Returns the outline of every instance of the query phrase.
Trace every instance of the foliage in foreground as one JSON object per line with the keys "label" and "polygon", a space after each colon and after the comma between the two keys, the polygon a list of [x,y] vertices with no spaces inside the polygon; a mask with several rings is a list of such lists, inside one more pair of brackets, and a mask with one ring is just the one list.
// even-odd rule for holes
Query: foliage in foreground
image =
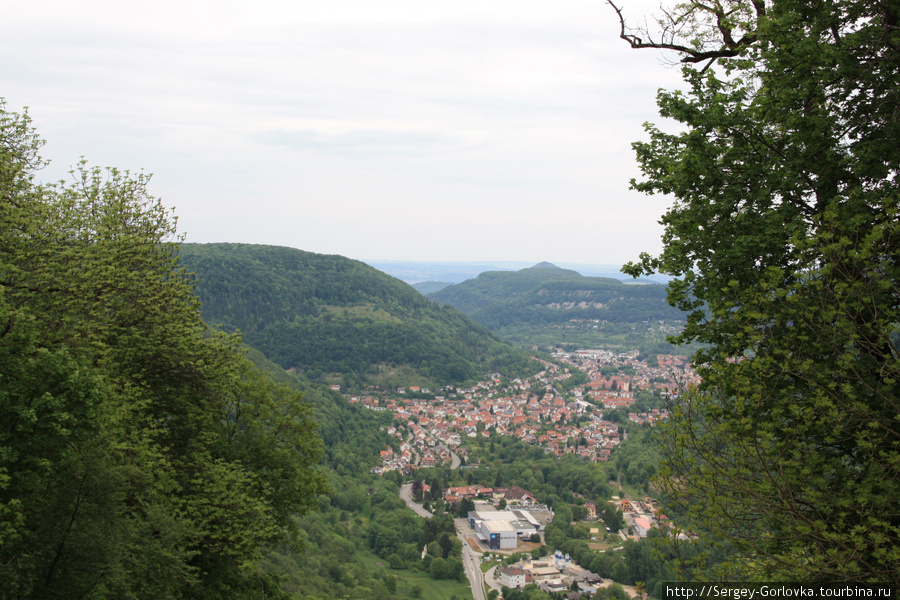
{"label": "foliage in foreground", "polygon": [[[677,200],[664,218],[663,254],[630,266],[632,274],[660,271],[680,277],[669,288],[669,302],[691,314],[680,341],[709,344],[695,355],[704,383],[673,406],[673,415],[663,430],[667,457],[663,481],[680,524],[719,543],[730,555],[728,579],[815,581],[900,581],[900,400],[897,325],[900,320],[900,119],[900,7],[896,2],[831,0],[816,2],[781,0],[773,2],[683,3],[668,13],[660,43],[622,33],[636,47],[674,48],[684,53],[686,63],[709,61],[704,69],[684,68],[687,92],[662,92],[659,97],[660,114],[684,125],[683,133],[671,134],[649,126],[650,141],[635,145],[645,180],[634,185],[638,190],[671,194]],[[684,564],[680,565],[689,577],[713,577]]]}
{"label": "foliage in foreground", "polygon": [[314,468],[323,451],[308,406],[297,392],[273,383],[244,357],[237,339],[206,329],[189,278],[178,266],[173,217],[146,191],[147,177],[78,166],[72,184],[36,185],[33,174],[41,167],[40,143],[26,115],[7,112],[0,103],[0,579],[1,598],[208,598],[277,597],[277,587],[260,567],[265,551],[294,530],[293,517],[313,507],[325,480]]}

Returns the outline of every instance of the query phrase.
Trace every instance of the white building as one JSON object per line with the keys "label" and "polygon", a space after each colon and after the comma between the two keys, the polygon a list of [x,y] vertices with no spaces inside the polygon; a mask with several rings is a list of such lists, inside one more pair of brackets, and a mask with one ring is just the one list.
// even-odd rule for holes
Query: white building
{"label": "white building", "polygon": [[487,545],[490,549],[495,550],[513,549],[517,548],[518,538],[515,528],[507,521],[487,520],[476,520],[473,525],[477,537]]}
{"label": "white building", "polygon": [[506,568],[498,569],[498,580],[500,584],[509,588],[518,588],[523,587],[526,583],[526,575],[523,569],[517,566],[512,566]]}
{"label": "white building", "polygon": [[477,537],[491,549],[516,549],[519,537],[529,537],[541,529],[540,523],[527,511],[510,511],[470,511],[468,516],[470,524],[475,531]]}

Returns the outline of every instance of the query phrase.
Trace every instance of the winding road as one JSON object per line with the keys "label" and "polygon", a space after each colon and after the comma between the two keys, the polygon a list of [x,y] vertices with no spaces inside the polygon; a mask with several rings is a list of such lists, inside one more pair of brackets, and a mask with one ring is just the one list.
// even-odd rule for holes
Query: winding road
{"label": "winding road", "polygon": [[419,515],[425,518],[431,518],[432,514],[414,501],[412,497],[412,483],[408,483],[401,486],[399,493],[399,497],[414,511]]}

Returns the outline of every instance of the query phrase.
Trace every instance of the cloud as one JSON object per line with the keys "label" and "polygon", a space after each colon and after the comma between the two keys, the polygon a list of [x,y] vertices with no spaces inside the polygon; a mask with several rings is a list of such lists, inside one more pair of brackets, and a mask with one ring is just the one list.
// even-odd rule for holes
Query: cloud
{"label": "cloud", "polygon": [[659,244],[658,218],[667,202],[628,191],[628,180],[638,175],[629,143],[644,136],[641,124],[655,118],[655,89],[677,85],[677,73],[660,65],[657,56],[630,51],[620,39],[612,11],[601,2],[469,1],[346,0],[238,3],[164,0],[147,6],[92,0],[79,3],[38,1],[10,6],[5,35],[0,41],[0,65],[9,107],[28,106],[55,164],[46,175],[52,180],[83,154],[94,163],[155,172],[153,191],[178,208],[179,224],[191,241],[263,241],[362,258],[517,259],[537,240],[565,240],[528,259],[586,262],[592,252],[600,262],[627,260]]}

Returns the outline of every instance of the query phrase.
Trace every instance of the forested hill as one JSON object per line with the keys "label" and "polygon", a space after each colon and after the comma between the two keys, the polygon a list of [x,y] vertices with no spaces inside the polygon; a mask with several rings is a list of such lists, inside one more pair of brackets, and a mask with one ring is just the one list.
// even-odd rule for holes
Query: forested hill
{"label": "forested hill", "polygon": [[573,270],[563,269],[549,263],[540,263],[535,266],[517,271],[493,271],[481,273],[478,277],[442,289],[426,296],[440,304],[454,306],[488,328],[494,330],[513,325],[562,323],[574,319],[596,319],[627,323],[685,318],[682,312],[666,304],[666,286],[653,284],[640,285],[624,283],[613,278],[585,277]]}
{"label": "forested hill", "polygon": [[536,369],[535,363],[519,350],[502,341],[452,307],[440,307],[422,296],[408,285],[361,262],[334,255],[322,255],[284,247],[240,244],[181,244],[181,263],[197,277],[196,291],[202,303],[202,315],[209,324],[240,331],[245,341],[286,369],[297,370],[309,378],[355,386],[367,384],[433,386],[464,383],[492,372],[523,374]]}

